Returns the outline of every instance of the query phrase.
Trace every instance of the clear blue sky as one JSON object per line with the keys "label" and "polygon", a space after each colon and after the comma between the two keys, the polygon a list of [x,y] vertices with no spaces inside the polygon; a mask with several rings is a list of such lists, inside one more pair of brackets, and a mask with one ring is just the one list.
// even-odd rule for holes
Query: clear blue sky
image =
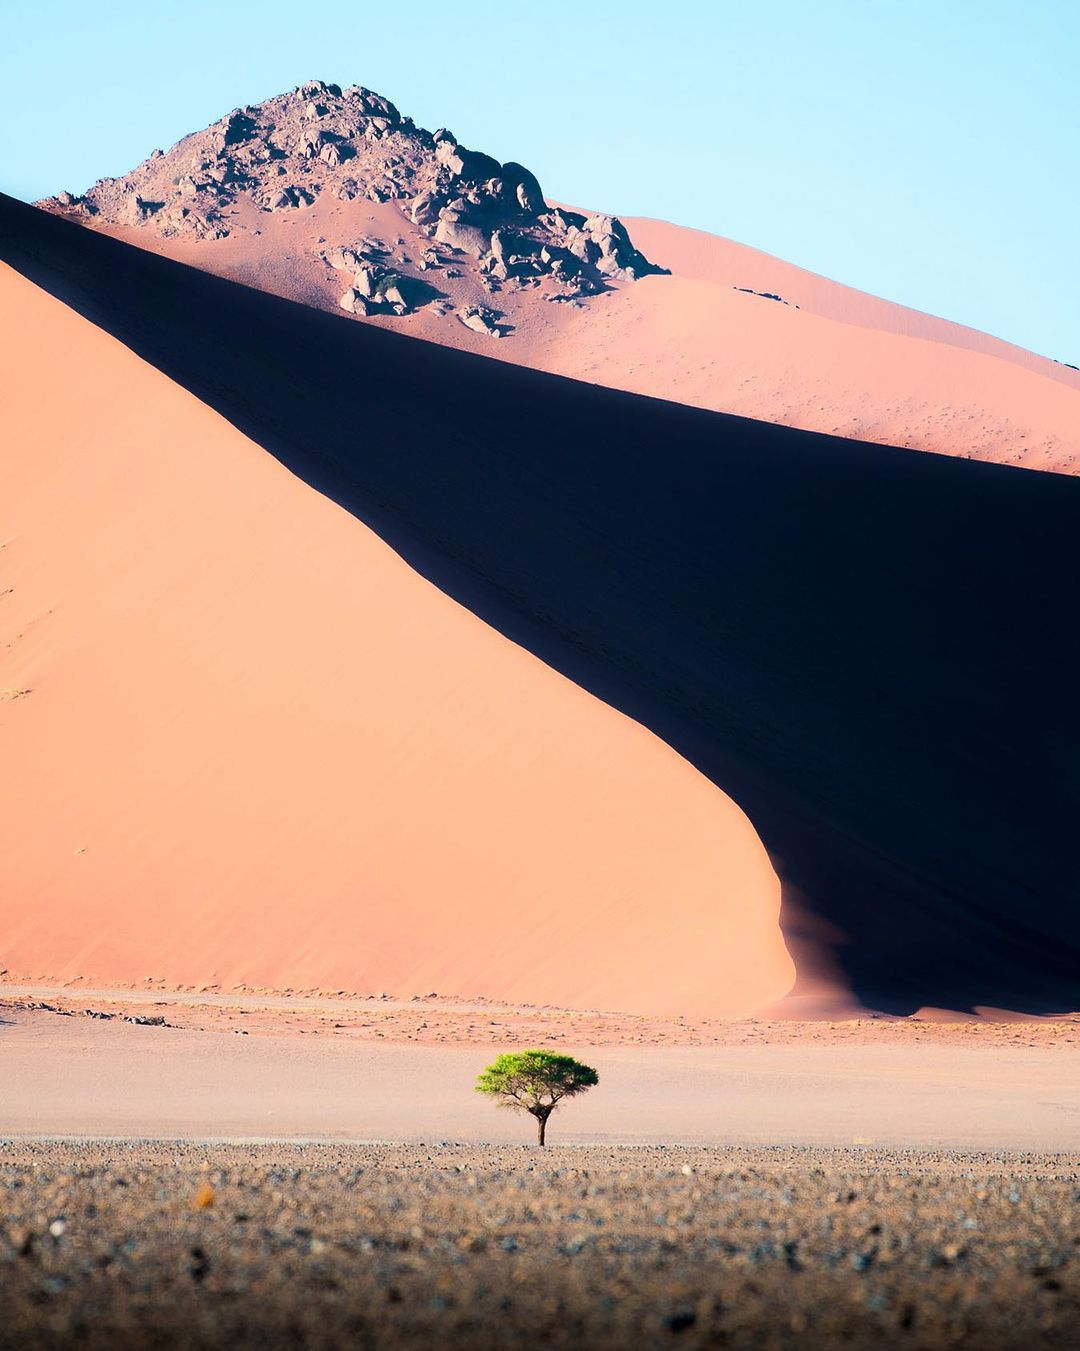
{"label": "clear blue sky", "polygon": [[1080,2],[1076,0],[706,0],[598,0],[571,6],[421,0],[155,3],[151,0],[0,0],[0,188],[27,200],[123,171],[229,110],[315,77],[370,86],[429,128],[447,124],[463,142],[532,167],[549,195],[615,212],[663,217],[737,239],[879,295],[972,325],[1062,360],[1080,362]]}

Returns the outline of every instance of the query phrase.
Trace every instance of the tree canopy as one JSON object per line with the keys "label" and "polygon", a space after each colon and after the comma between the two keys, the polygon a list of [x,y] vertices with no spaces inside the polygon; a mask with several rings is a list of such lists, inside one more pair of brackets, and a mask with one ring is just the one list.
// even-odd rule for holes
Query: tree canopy
{"label": "tree canopy", "polygon": [[561,1100],[578,1095],[600,1082],[596,1070],[568,1056],[543,1049],[531,1049],[520,1052],[503,1053],[479,1075],[475,1091],[497,1099],[499,1106],[527,1112],[537,1119],[539,1145],[545,1145],[546,1121]]}

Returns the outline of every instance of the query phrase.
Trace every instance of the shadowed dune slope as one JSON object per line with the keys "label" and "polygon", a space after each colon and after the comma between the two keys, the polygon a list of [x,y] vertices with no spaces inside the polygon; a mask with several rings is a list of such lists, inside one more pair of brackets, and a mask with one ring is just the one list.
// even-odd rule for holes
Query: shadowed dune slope
{"label": "shadowed dune slope", "polygon": [[1037,1009],[1080,1007],[1080,923],[1072,839],[1077,810],[1077,555],[1080,485],[1068,478],[864,445],[598,388],[415,341],[245,289],[4,200],[0,217],[3,257],[206,400],[301,476],[372,526],[418,569],[483,618],[661,736],[742,805],[784,879],[789,936],[799,912],[815,935],[831,934],[838,966],[859,998],[895,1010],[972,1004]]}
{"label": "shadowed dune slope", "polygon": [[[452,253],[454,281],[447,270],[423,272],[457,303],[497,305],[510,335],[498,343],[425,305],[407,316],[372,316],[366,322],[527,367],[694,406],[870,442],[1075,475],[1080,469],[1080,372],[983,334],[867,295],[725,239],[671,225],[634,219],[631,229],[673,273],[619,283],[574,305],[545,303],[554,293],[503,286],[493,297],[481,286],[474,261]],[[390,257],[418,257],[431,243],[394,203],[341,202],[324,197],[303,211],[282,216],[247,210],[228,239],[162,238],[147,226],[92,225],[124,240],[233,280],[340,315],[343,275],[319,259],[333,243],[350,245],[359,237],[382,239]]]}
{"label": "shadowed dune slope", "polygon": [[246,984],[419,994],[437,992],[638,1011],[748,1012],[786,992],[792,971],[779,929],[780,886],[746,817],[703,776],[659,740],[508,641],[418,576],[363,524],[302,483],[213,411],[28,280],[0,266],[5,446],[0,468],[0,686],[4,771],[0,779],[0,967],[40,977],[81,975],[109,983]]}

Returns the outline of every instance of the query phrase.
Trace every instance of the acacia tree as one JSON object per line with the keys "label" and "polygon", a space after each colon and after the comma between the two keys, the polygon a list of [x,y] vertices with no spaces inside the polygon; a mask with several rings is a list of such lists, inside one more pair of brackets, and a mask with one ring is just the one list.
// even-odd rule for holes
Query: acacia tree
{"label": "acacia tree", "polygon": [[528,1112],[537,1119],[539,1145],[544,1147],[547,1120],[559,1102],[566,1098],[578,1095],[598,1083],[598,1074],[594,1069],[568,1056],[541,1049],[502,1054],[480,1074],[475,1090],[496,1099],[499,1106]]}

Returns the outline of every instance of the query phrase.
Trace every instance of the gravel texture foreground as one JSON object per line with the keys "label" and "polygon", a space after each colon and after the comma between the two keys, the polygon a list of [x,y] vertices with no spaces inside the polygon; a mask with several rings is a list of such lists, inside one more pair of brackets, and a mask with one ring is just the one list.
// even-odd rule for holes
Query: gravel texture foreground
{"label": "gravel texture foreground", "polygon": [[459,1145],[219,1144],[19,1141],[0,1146],[0,1347],[41,1347],[667,1347],[1072,1348],[1080,1342],[1080,1157],[778,1148],[523,1147]]}

